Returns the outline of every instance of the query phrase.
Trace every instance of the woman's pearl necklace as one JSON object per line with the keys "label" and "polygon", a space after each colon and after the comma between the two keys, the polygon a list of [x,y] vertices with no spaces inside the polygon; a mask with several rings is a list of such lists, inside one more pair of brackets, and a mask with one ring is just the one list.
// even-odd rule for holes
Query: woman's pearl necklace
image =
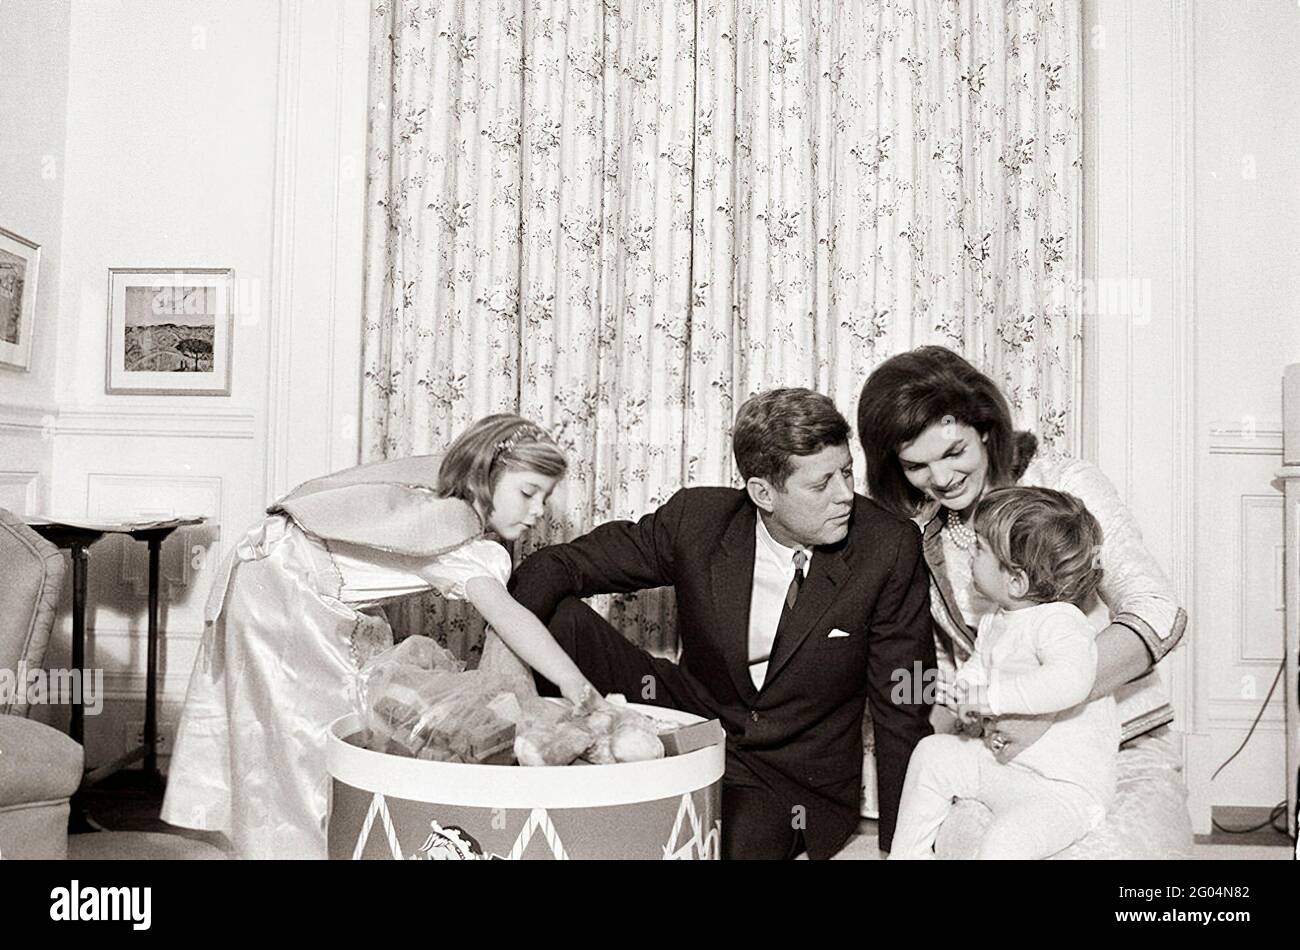
{"label": "woman's pearl necklace", "polygon": [[962,517],[958,512],[950,510],[944,530],[946,531],[954,544],[962,550],[969,550],[973,548],[976,542],[976,532],[963,521]]}

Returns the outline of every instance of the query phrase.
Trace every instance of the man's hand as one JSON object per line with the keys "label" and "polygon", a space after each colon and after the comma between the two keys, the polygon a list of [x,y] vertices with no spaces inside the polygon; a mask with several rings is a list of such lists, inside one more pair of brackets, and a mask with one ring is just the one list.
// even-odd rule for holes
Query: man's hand
{"label": "man's hand", "polygon": [[983,721],[993,715],[987,703],[987,686],[980,680],[971,680],[959,675],[953,690],[953,698],[957,717],[962,725],[962,732],[968,737],[978,737],[984,733]]}
{"label": "man's hand", "polygon": [[1052,716],[1002,716],[994,720],[984,732],[984,744],[993,752],[997,761],[1003,764],[1009,762],[1039,739],[1047,730],[1053,722]]}
{"label": "man's hand", "polygon": [[966,736],[977,737],[983,734],[984,730],[983,725],[984,719],[991,714],[985,705],[978,703],[958,703],[957,708],[958,717],[962,725],[962,731]]}

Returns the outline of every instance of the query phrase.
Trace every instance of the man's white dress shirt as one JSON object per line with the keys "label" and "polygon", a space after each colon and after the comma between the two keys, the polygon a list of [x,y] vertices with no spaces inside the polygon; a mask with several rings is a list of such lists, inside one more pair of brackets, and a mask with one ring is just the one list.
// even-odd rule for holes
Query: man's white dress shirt
{"label": "man's white dress shirt", "polygon": [[770,535],[761,513],[757,516],[754,574],[751,595],[748,632],[748,655],[750,676],[756,688],[761,689],[764,683],[771,652],[787,594],[796,572],[794,557],[797,550],[805,554],[804,577],[808,576],[813,550],[807,547],[793,548],[782,545]]}

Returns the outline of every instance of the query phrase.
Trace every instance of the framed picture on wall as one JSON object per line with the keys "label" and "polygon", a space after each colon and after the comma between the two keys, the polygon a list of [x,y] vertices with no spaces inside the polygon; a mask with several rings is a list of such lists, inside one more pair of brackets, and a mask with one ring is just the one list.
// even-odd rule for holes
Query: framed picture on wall
{"label": "framed picture on wall", "polygon": [[202,395],[229,395],[231,391],[233,314],[233,269],[225,268],[155,269],[135,268],[110,268],[106,393],[113,394]]}
{"label": "framed picture on wall", "polygon": [[25,371],[30,368],[40,250],[38,245],[0,227],[0,365]]}

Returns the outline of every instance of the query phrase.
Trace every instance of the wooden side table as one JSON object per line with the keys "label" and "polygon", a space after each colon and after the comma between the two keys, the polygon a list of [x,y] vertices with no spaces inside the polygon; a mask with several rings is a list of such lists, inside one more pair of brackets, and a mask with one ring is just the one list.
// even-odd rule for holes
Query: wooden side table
{"label": "wooden side table", "polygon": [[[142,759],[147,780],[162,786],[162,779],[157,767],[157,662],[159,623],[160,553],[163,540],[179,527],[204,524],[205,518],[182,518],[140,523],[124,522],[76,522],[38,517],[24,519],[30,527],[59,548],[69,550],[73,566],[72,665],[85,676],[85,624],[89,547],[108,534],[122,534],[148,545],[149,555],[146,696],[143,744],[111,762],[88,772],[83,781],[83,789]],[[72,704],[69,736],[84,746],[84,712],[81,695]]]}

